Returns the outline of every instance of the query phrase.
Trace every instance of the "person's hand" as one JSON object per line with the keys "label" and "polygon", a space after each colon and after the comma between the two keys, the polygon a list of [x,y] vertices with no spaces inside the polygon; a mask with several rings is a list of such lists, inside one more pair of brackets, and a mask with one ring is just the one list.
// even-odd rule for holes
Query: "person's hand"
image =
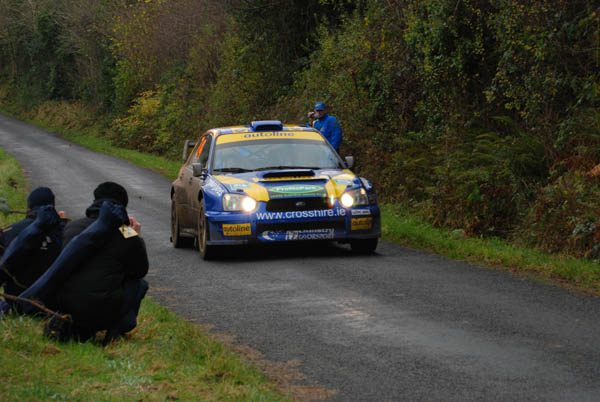
{"label": "person's hand", "polygon": [[53,206],[49,205],[41,206],[38,211],[35,222],[40,227],[44,229],[48,229],[54,227],[59,223],[60,219],[59,215],[58,215]]}
{"label": "person's hand", "polygon": [[97,221],[101,221],[105,225],[111,226],[115,228],[119,227],[128,221],[127,213],[124,207],[120,205],[113,203],[109,201],[104,201],[100,209],[100,212]]}
{"label": "person's hand", "polygon": [[61,219],[66,219],[67,216],[66,215],[65,211],[58,211],[58,214]]}
{"label": "person's hand", "polygon": [[314,119],[315,113],[314,111],[309,111],[307,115],[308,118],[310,119]]}
{"label": "person's hand", "polygon": [[128,225],[131,227],[139,234],[141,234],[141,224],[134,218],[130,216],[129,219],[130,224]]}

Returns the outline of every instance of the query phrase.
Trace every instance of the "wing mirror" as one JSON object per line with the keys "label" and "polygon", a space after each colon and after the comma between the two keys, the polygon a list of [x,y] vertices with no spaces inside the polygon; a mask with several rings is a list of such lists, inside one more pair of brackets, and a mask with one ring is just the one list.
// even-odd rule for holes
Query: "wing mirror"
{"label": "wing mirror", "polygon": [[345,160],[346,164],[350,170],[354,165],[354,157],[352,156],[345,156]]}
{"label": "wing mirror", "polygon": [[194,141],[189,140],[185,140],[182,157],[183,162],[186,162],[188,158],[191,147],[192,149],[196,144],[196,142]]}
{"label": "wing mirror", "polygon": [[204,166],[200,163],[193,163],[192,166],[193,176],[196,177],[200,177],[205,178],[207,174],[207,168],[203,167]]}

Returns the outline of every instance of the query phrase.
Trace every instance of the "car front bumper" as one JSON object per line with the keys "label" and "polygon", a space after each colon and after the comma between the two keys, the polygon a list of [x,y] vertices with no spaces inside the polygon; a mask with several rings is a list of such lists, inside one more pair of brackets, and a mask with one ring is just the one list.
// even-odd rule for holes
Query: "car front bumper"
{"label": "car front bumper", "polygon": [[377,238],[381,236],[381,220],[378,206],[374,205],[352,208],[342,208],[338,205],[334,208],[325,210],[269,212],[265,210],[265,204],[260,202],[257,210],[251,213],[233,212],[206,212],[210,234],[206,244],[213,245],[236,245],[260,242],[262,243],[296,241],[332,240],[342,242],[357,239]]}

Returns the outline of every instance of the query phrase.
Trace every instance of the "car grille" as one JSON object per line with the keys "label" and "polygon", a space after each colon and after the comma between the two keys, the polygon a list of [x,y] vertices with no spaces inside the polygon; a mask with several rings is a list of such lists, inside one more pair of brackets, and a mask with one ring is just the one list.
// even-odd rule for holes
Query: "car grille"
{"label": "car grille", "polygon": [[257,233],[261,233],[265,231],[276,231],[299,230],[329,229],[339,229],[346,230],[345,221],[311,221],[309,222],[293,222],[271,223],[257,223],[256,227],[257,229]]}
{"label": "car grille", "polygon": [[270,212],[297,211],[302,211],[317,210],[330,209],[326,198],[314,197],[312,198],[288,198],[272,199],[267,202],[266,210]]}

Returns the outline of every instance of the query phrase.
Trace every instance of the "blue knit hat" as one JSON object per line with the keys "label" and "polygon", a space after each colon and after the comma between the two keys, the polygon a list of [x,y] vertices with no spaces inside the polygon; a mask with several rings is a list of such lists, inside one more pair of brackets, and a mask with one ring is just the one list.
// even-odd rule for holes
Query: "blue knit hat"
{"label": "blue knit hat", "polygon": [[32,191],[27,198],[27,207],[30,209],[34,209],[34,208],[46,205],[50,205],[55,206],[55,198],[53,193],[50,188],[46,187],[38,187]]}

